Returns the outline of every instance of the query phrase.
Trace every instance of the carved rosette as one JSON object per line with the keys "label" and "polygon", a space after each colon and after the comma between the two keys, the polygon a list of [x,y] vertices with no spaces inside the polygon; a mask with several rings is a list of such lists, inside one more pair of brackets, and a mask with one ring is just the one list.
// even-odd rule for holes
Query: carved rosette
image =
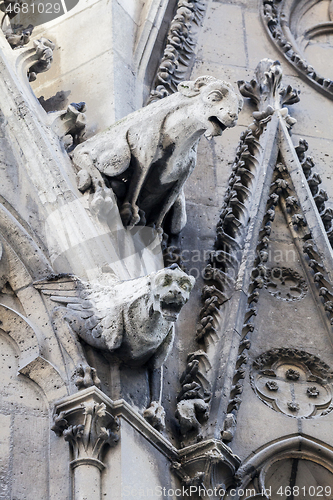
{"label": "carved rosette", "polygon": [[332,391],[329,383],[333,375],[328,366],[317,357],[304,351],[299,351],[295,349],[282,348],[272,350],[259,356],[252,365],[251,384],[254,391],[259,398],[272,409],[276,411],[292,417],[310,418],[317,415],[324,415],[333,409],[332,404]]}
{"label": "carved rosette", "polygon": [[265,288],[268,289],[269,293],[278,299],[285,301],[291,301],[300,300],[304,298],[307,292],[308,288],[305,280],[299,273],[292,269],[283,267],[275,267],[272,269],[267,269],[265,277]]}

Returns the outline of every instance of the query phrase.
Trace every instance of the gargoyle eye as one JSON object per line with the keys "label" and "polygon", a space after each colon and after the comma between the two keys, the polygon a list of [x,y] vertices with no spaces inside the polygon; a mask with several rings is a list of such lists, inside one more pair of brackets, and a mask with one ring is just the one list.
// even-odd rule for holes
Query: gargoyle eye
{"label": "gargoyle eye", "polygon": [[172,282],[172,276],[168,275],[166,275],[164,279],[163,286],[169,286]]}
{"label": "gargoyle eye", "polygon": [[186,281],[183,281],[179,283],[179,286],[183,289],[187,291],[190,289],[190,283]]}
{"label": "gargoyle eye", "polygon": [[213,91],[208,94],[208,99],[213,102],[221,101],[223,98],[223,96],[221,92],[217,90]]}

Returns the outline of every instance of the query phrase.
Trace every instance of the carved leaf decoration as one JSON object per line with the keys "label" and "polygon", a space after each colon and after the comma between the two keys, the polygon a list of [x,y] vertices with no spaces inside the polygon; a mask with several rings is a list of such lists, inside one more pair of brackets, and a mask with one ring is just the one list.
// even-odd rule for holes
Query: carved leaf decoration
{"label": "carved leaf decoration", "polygon": [[122,338],[116,331],[116,315],[115,295],[109,287],[84,283],[71,274],[64,276],[56,276],[50,279],[34,283],[35,288],[41,290],[43,294],[50,296],[51,300],[64,306],[64,317],[70,325],[74,332],[81,336],[88,335],[93,339],[99,339],[104,331],[104,337],[108,339],[108,347],[115,349],[120,345]]}

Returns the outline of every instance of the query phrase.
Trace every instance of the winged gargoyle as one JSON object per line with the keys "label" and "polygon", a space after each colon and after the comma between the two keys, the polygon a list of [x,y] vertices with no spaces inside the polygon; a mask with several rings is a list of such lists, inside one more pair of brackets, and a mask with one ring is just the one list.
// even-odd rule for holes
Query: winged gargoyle
{"label": "winged gargoyle", "polygon": [[[183,306],[188,300],[195,281],[193,277],[186,274],[175,264],[167,268],[163,269],[146,276],[106,286],[95,283],[86,283],[71,275],[56,277],[35,283],[34,286],[61,306],[54,309],[53,314],[61,314],[76,335],[94,348],[101,350],[111,361],[115,358],[132,367],[147,366],[152,379],[167,358],[172,348],[174,340],[174,324]],[[156,392],[150,395],[152,400],[158,396]],[[151,379],[151,387],[156,387],[156,383]]]}

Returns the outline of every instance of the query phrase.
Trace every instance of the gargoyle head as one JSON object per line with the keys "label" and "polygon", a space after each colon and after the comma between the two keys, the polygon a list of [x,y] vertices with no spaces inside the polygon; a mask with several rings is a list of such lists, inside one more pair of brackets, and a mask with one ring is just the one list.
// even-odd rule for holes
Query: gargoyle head
{"label": "gargoyle head", "polygon": [[169,267],[158,271],[154,276],[152,280],[153,306],[154,311],[160,312],[166,321],[174,322],[176,321],[181,310],[185,303],[188,301],[190,293],[195,283],[195,277],[188,275],[180,269],[178,265],[174,264]]}
{"label": "gargoyle head", "polygon": [[205,137],[209,139],[215,136],[221,135],[226,128],[235,126],[237,121],[239,112],[242,109],[243,101],[242,97],[235,92],[231,84],[211,76],[202,76],[193,81],[189,81],[183,82],[178,85],[178,91],[182,94],[188,97],[192,97],[199,96],[201,100],[197,99],[193,110],[197,118],[203,125],[206,130]]}

